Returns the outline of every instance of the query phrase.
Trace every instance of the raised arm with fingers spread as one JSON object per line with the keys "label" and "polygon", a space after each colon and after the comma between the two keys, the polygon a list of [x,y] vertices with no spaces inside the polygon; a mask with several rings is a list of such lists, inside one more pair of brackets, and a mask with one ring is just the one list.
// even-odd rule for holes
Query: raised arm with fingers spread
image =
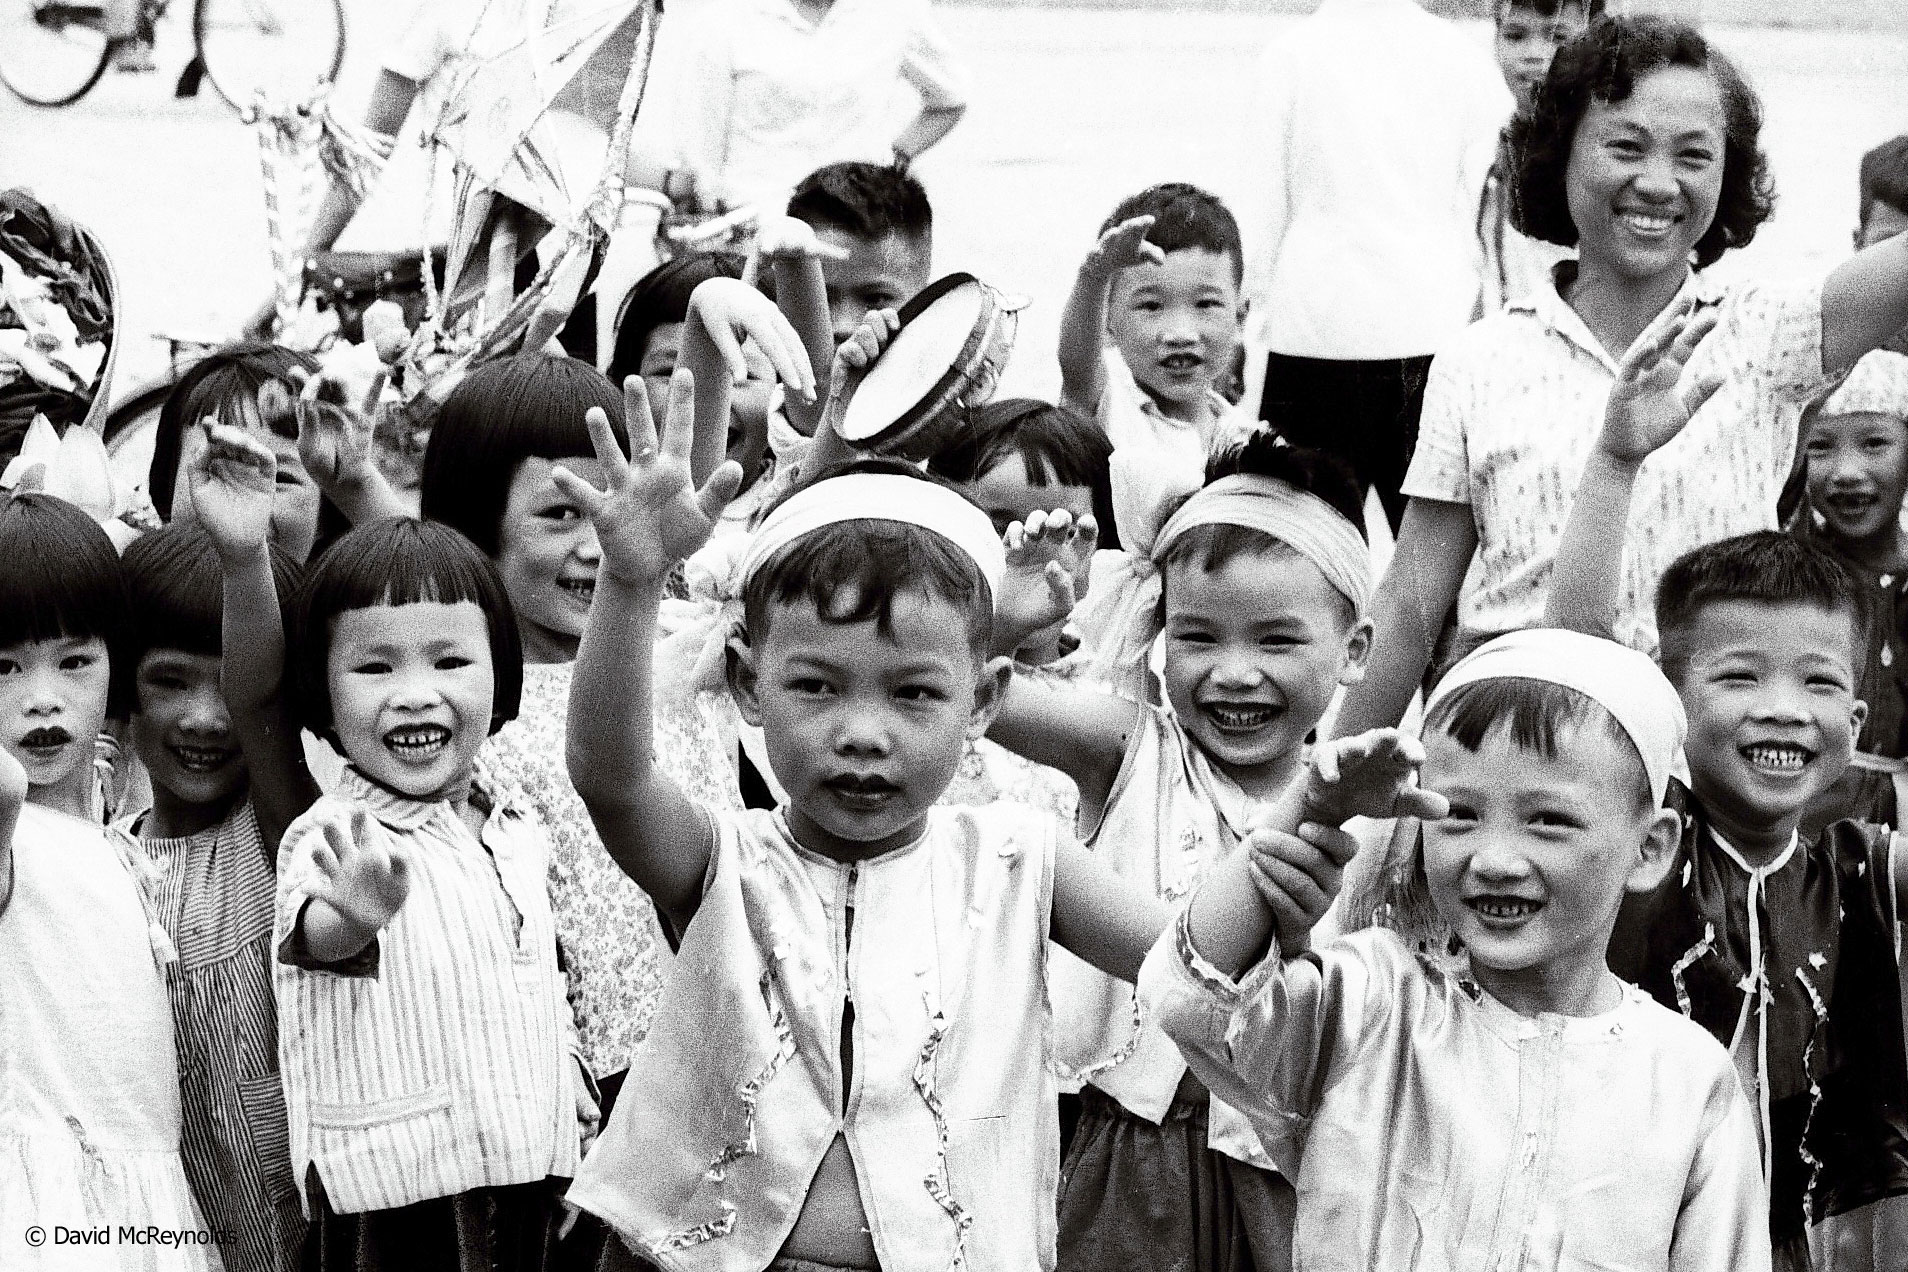
{"label": "raised arm with fingers spread", "polygon": [[1106,384],[1105,353],[1109,291],[1120,270],[1143,263],[1163,264],[1164,251],[1144,237],[1156,218],[1140,215],[1106,231],[1083,260],[1061,318],[1058,353],[1062,378],[1060,404],[1087,419],[1096,419]]}

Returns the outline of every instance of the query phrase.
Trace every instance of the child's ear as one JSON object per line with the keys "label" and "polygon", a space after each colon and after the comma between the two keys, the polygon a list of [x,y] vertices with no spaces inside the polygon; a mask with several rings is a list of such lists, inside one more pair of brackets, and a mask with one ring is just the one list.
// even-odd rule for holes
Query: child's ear
{"label": "child's ear", "polygon": [[1013,661],[1005,656],[997,656],[984,663],[977,673],[973,709],[964,735],[971,741],[984,737],[1001,707],[1012,679]]}
{"label": "child's ear", "polygon": [[741,632],[731,633],[724,650],[726,680],[741,717],[751,727],[761,728],[762,716],[759,701],[757,671],[753,652]]}
{"label": "child's ear", "polygon": [[1625,885],[1626,891],[1639,894],[1653,891],[1662,884],[1675,864],[1682,835],[1683,823],[1680,815],[1670,808],[1658,808],[1652,816],[1649,826]]}
{"label": "child's ear", "polygon": [[1375,634],[1375,625],[1369,617],[1360,617],[1345,635],[1344,660],[1338,676],[1338,683],[1347,686],[1361,682],[1365,676]]}
{"label": "child's ear", "polygon": [[1869,714],[1869,706],[1865,701],[1857,699],[1852,705],[1851,718],[1851,737],[1858,738]]}

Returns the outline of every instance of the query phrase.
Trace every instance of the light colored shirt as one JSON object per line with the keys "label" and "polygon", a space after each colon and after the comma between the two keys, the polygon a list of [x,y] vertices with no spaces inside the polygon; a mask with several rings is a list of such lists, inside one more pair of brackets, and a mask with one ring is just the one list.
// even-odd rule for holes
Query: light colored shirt
{"label": "light colored shirt", "polygon": [[694,172],[700,197],[734,206],[757,204],[779,210],[804,176],[827,163],[848,160],[887,162],[905,115],[897,106],[897,89],[907,84],[926,107],[957,107],[965,103],[964,78],[926,0],[836,0],[820,20],[810,21],[788,0],[703,0],[672,34],[658,84],[670,97],[659,109],[671,135],[673,165]]}
{"label": "light colored shirt", "polygon": [[[547,895],[548,841],[538,821],[486,783],[479,785],[494,801],[480,838],[446,802],[418,802],[388,792],[347,767],[336,793],[324,796],[288,829],[280,846],[275,929],[281,1056],[294,1175],[299,1181],[315,1166],[332,1207],[342,1214],[391,1209],[481,1188],[573,1175],[578,1158],[571,1022],[557,961],[555,935]],[[374,828],[409,853],[411,885],[402,907],[364,952],[338,965],[319,964],[295,938],[325,820],[356,805],[371,812]]]}
{"label": "light colored shirt", "polygon": [[[1600,431],[1617,364],[1560,294],[1553,283],[1465,330],[1431,365],[1416,451],[1402,490],[1408,497],[1470,505],[1479,540],[1474,567],[1459,606],[1459,623],[1470,632],[1494,634],[1541,625],[1553,564],[1583,472]],[[1721,388],[1700,408],[1681,434],[1642,463],[1625,538],[1615,621],[1616,638],[1647,653],[1655,650],[1654,589],[1664,570],[1687,550],[1739,534],[1776,527],[1776,503],[1793,461],[1801,407],[1822,380],[1820,288],[1786,289],[1754,284],[1720,284],[1693,273],[1678,296],[1637,340],[1647,343],[1688,298],[1720,308],[1720,321],[1691,358],[1684,381],[1721,377]]]}
{"label": "light colored shirt", "polygon": [[164,983],[173,952],[148,905],[151,869],[126,835],[28,803],[21,810],[14,834],[13,893],[0,919],[0,1234],[0,1264],[12,1272],[196,1272],[222,1266],[215,1246],[31,1245],[23,1236],[31,1227],[115,1225],[202,1231],[206,1226],[191,1196],[180,1153],[181,1109],[172,1021]]}
{"label": "light colored shirt", "polygon": [[1425,1272],[1580,1272],[1617,1268],[1641,1272],[1763,1272],[1771,1266],[1765,1200],[1752,1115],[1726,1053],[1704,1030],[1627,985],[1617,1007],[1590,1017],[1522,1016],[1470,984],[1431,971],[1388,929],[1366,929],[1289,962],[1273,953],[1237,985],[1197,957],[1182,920],[1161,936],[1141,970],[1141,997],[1208,1085],[1244,1110],[1298,1195],[1293,1267],[1299,1272],[1405,1268]]}
{"label": "light colored shirt", "polygon": [[1264,54],[1257,72],[1258,96],[1241,144],[1255,182],[1241,201],[1241,226],[1248,255],[1247,291],[1263,348],[1285,355],[1344,360],[1379,360],[1432,354],[1471,320],[1479,292],[1480,255],[1474,220],[1499,131],[1513,103],[1485,50],[1454,25],[1426,13],[1412,0],[1324,0],[1316,12],[1277,37]]}
{"label": "light colored shirt", "polygon": [[[853,1160],[872,1242],[885,1272],[1053,1268],[1059,1155],[1045,974],[1057,830],[1052,819],[1006,803],[980,809],[935,807],[916,842],[853,865],[823,858],[796,845],[780,812],[712,813],[717,835],[697,912],[688,925],[664,1000],[603,1132],[566,1197],[606,1221],[666,1272],[759,1272],[773,1262],[801,1212],[810,1182],[838,1135]],[[843,1029],[851,1001],[852,1086],[845,1082]]]}
{"label": "light colored shirt", "polygon": [[1206,391],[1207,418],[1197,423],[1178,420],[1165,415],[1148,392],[1140,386],[1117,349],[1109,346],[1103,350],[1104,386],[1094,417],[1115,450],[1163,453],[1171,464],[1187,467],[1199,473],[1201,481],[1210,453],[1242,439],[1256,423],[1243,408],[1235,406],[1214,390]]}
{"label": "light colored shirt", "polygon": [[1500,157],[1488,176],[1478,213],[1477,232],[1482,255],[1482,290],[1478,312],[1480,316],[1491,313],[1550,284],[1551,272],[1559,261],[1575,258],[1573,249],[1533,238],[1516,229],[1510,220],[1510,208],[1516,175],[1500,150]]}

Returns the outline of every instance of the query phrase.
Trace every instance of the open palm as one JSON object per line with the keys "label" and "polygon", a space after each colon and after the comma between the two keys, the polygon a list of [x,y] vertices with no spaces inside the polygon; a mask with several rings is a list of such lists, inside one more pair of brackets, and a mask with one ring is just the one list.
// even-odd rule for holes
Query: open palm
{"label": "open palm", "polygon": [[202,423],[204,445],[194,458],[187,474],[193,510],[221,555],[229,559],[262,547],[269,539],[276,484],[276,458],[272,452],[242,429],[217,423],[209,418]]}
{"label": "open palm", "polygon": [[1600,445],[1606,453],[1627,463],[1637,463],[1679,435],[1696,411],[1719,386],[1719,381],[1684,387],[1681,379],[1698,344],[1716,326],[1717,316],[1713,309],[1681,313],[1645,342],[1631,349],[1621,362],[1608,399]]}

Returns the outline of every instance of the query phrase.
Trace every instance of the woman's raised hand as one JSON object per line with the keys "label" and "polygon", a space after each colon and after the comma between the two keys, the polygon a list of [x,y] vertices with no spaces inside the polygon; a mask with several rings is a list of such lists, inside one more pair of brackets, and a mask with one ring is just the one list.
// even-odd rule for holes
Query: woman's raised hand
{"label": "woman's raised hand", "polygon": [[740,487],[742,473],[733,461],[723,463],[698,490],[690,473],[690,453],[694,430],[694,380],[688,369],[678,369],[671,379],[668,404],[659,438],[643,380],[632,375],[624,382],[625,412],[632,452],[626,458],[604,411],[593,407],[585,414],[596,455],[610,484],[602,491],[560,465],[552,471],[553,480],[589,516],[596,530],[605,574],[626,584],[657,587],[676,564],[706,543],[724,507]]}

